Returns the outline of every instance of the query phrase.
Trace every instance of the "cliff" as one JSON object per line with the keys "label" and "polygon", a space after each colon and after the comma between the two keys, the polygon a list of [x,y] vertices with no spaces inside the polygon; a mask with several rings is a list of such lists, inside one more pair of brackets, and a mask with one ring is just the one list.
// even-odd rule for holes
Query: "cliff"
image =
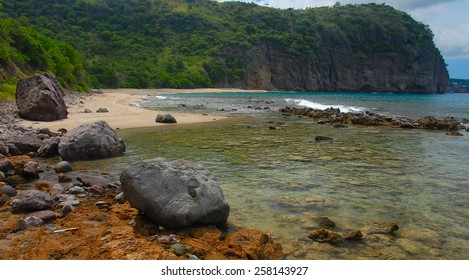
{"label": "cliff", "polygon": [[15,18],[28,19],[32,25],[54,38],[69,42],[85,56],[93,87],[123,87],[146,88],[172,87],[177,88],[212,87],[237,87],[259,89],[317,91],[370,91],[393,92],[444,92],[448,82],[448,74],[442,56],[434,44],[432,32],[429,27],[412,19],[409,15],[383,4],[350,5],[299,10],[262,7],[252,3],[178,0],[98,0],[94,1],[72,0],[40,0],[32,2],[25,0],[0,0],[6,13]]}

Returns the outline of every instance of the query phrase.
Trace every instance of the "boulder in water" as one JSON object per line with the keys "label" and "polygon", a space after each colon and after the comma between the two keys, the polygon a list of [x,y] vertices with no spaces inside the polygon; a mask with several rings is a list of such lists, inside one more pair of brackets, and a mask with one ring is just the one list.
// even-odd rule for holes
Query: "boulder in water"
{"label": "boulder in water", "polygon": [[196,225],[225,224],[229,214],[229,206],[225,199],[221,188],[215,177],[201,165],[183,160],[169,161],[163,157],[134,163],[122,171],[120,178],[125,197],[131,205],[141,211],[154,222],[165,227],[173,228]]}

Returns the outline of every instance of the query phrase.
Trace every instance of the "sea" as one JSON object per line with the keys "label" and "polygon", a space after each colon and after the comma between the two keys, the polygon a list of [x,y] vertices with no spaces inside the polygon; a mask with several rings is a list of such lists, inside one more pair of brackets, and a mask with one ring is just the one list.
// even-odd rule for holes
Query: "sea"
{"label": "sea", "polygon": [[[163,157],[173,160],[184,159],[200,163],[216,176],[231,207],[227,230],[253,228],[265,232],[282,245],[287,260],[348,259],[469,259],[469,132],[461,131],[464,136],[449,136],[443,131],[350,125],[344,128],[337,128],[306,117],[285,116],[278,110],[285,106],[309,107],[319,109],[338,108],[343,112],[371,112],[394,116],[417,118],[430,115],[440,118],[451,117],[469,123],[469,94],[313,93],[279,92],[221,92],[217,93],[157,94],[142,94],[143,100],[132,105],[160,111],[223,115],[229,117],[220,121],[187,125],[169,125],[146,128],[118,130],[118,135],[124,139],[127,149],[123,157],[76,163],[74,168],[91,170],[105,170],[117,177],[128,164],[145,159]],[[332,244],[316,242],[308,238],[308,234],[318,227],[318,221],[326,216],[337,225],[330,230],[340,233],[356,228],[363,232],[362,240]],[[400,229],[392,234],[367,234],[375,222],[397,222]],[[316,135],[334,138],[333,142],[315,142]]]}

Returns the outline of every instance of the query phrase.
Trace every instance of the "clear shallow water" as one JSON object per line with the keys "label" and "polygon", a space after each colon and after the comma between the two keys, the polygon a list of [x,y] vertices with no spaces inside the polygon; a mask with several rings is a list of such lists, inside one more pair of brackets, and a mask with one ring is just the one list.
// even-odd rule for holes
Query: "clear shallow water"
{"label": "clear shallow water", "polygon": [[[304,99],[305,94],[265,93],[260,95],[224,94],[225,99],[210,94],[178,95],[172,97],[188,98],[185,107],[176,106],[184,111],[194,104],[205,104],[201,111],[221,110],[216,106],[237,107],[238,111],[229,112],[238,115],[226,121],[207,124],[169,126],[154,128],[121,130],[119,134],[126,141],[127,151],[123,157],[97,161],[76,163],[76,167],[109,171],[117,176],[124,167],[135,161],[161,156],[171,159],[183,158],[200,163],[216,175],[231,206],[229,223],[236,226],[257,228],[271,234],[274,239],[282,243],[287,259],[469,259],[469,182],[468,178],[469,155],[469,136],[451,137],[442,132],[355,126],[340,129],[325,125],[320,125],[308,118],[286,117],[272,109],[286,99]],[[352,228],[363,229],[368,222],[395,220],[401,227],[395,236],[374,235],[366,236],[363,242],[335,246],[313,242],[306,237],[315,224],[314,217],[326,216],[335,221],[339,232]],[[335,94],[328,99],[327,94],[322,94],[323,100],[308,100],[318,103],[370,108],[374,100],[351,102],[357,98],[367,98],[361,94],[338,99]],[[467,116],[459,105],[467,101],[468,95],[428,95],[428,99],[464,97],[462,101],[454,101],[455,111],[461,118]],[[409,108],[418,108],[424,102],[413,96],[402,95],[403,98],[416,98],[414,105],[398,100],[401,96],[377,95],[394,99],[391,104],[404,104]],[[268,104],[272,110],[241,110],[253,103]],[[335,138],[332,143],[318,143],[313,140],[318,134]],[[144,106],[170,106],[159,99],[158,103],[149,102]],[[385,112],[395,114],[403,108],[386,107]],[[432,109],[434,113],[440,110],[453,115],[451,109]],[[429,115],[423,110],[415,113]],[[277,126],[271,131],[268,126]]]}

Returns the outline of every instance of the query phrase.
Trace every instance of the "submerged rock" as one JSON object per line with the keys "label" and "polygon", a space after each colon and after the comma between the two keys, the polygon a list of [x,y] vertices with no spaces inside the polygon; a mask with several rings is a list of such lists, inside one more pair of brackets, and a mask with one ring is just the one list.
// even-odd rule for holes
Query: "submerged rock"
{"label": "submerged rock", "polygon": [[315,141],[318,142],[332,142],[333,140],[334,139],[329,137],[323,136],[317,136],[316,138],[315,136]]}
{"label": "submerged rock", "polygon": [[68,172],[73,171],[73,168],[71,164],[67,161],[61,161],[56,165],[54,169],[56,173],[64,173]]}
{"label": "submerged rock", "polygon": [[308,238],[312,239],[314,241],[322,243],[326,242],[327,243],[334,244],[338,244],[343,242],[344,241],[344,237],[338,233],[322,228],[321,229],[317,229],[313,231],[312,231],[308,234]]}
{"label": "submerged rock", "polygon": [[220,224],[225,224],[229,214],[229,206],[215,177],[201,165],[183,160],[169,161],[163,158],[156,158],[135,163],[123,170],[120,179],[125,197],[131,205],[141,211],[158,225],[171,228],[195,225]]}
{"label": "submerged rock", "polygon": [[365,227],[364,231],[369,234],[390,234],[398,230],[399,228],[398,224],[395,222],[372,222]]}
{"label": "submerged rock", "polygon": [[117,137],[117,135],[113,129],[104,121],[98,121],[96,122],[82,125],[66,133],[61,139],[59,146],[59,153],[63,160],[71,161],[76,160],[87,160],[104,158],[116,156],[122,154],[125,150],[125,146],[123,140]]}
{"label": "submerged rock", "polygon": [[281,259],[283,256],[283,250],[281,245],[273,241],[268,235],[257,230],[249,229],[244,229],[231,234],[227,236],[224,243],[217,247],[217,251],[225,255],[236,256],[243,259],[258,260],[266,260]]}

